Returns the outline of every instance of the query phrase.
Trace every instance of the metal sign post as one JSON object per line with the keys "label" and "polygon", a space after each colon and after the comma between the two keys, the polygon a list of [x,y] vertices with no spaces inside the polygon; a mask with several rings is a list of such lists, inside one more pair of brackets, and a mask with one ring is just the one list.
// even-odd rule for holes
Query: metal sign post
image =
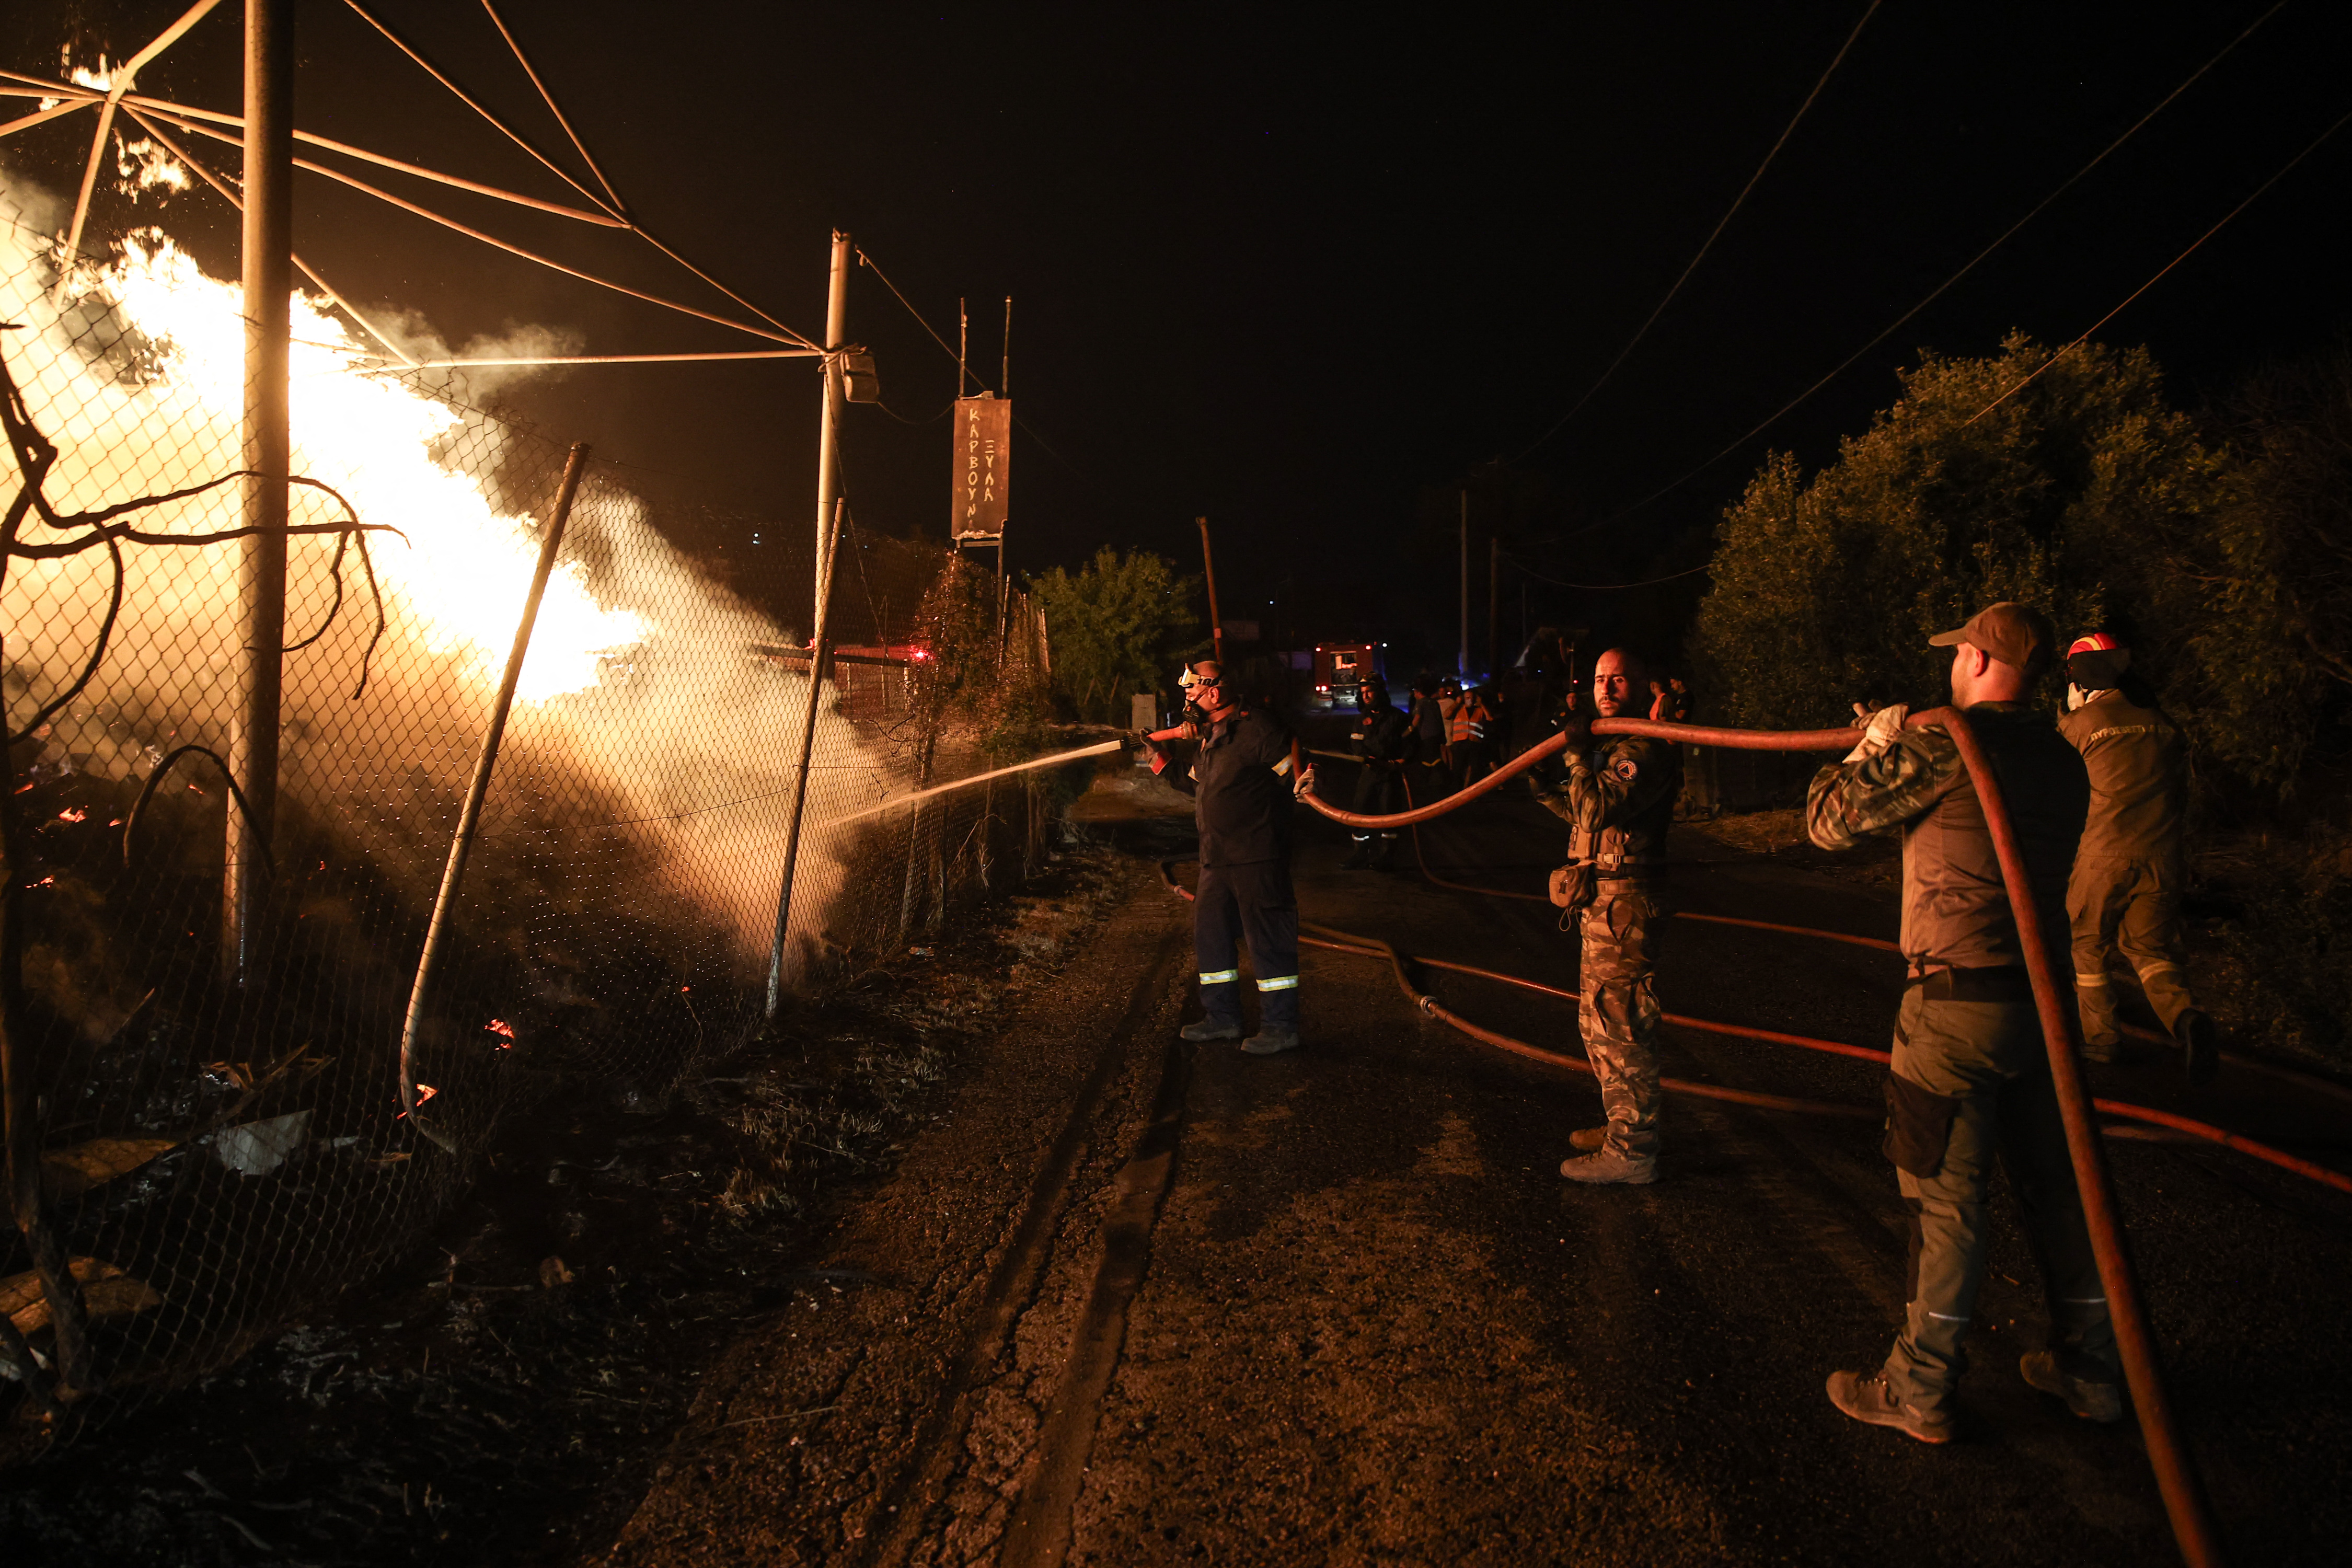
{"label": "metal sign post", "polygon": [[246,17],[244,187],[242,256],[246,357],[241,524],[251,531],[240,542],[239,602],[242,643],[228,751],[230,774],[245,788],[252,820],[234,809],[226,815],[222,957],[225,977],[233,985],[250,985],[260,971],[259,939],[269,884],[269,845],[277,795],[286,590],[289,427],[293,42],[295,0],[247,0]]}

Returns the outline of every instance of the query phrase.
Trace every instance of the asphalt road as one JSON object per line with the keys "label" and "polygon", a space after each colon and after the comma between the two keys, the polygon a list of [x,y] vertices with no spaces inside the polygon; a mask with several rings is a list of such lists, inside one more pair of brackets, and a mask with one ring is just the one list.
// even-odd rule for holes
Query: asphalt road
{"label": "asphalt road", "polygon": [[[1876,1364],[1902,1312],[1903,1218],[1874,1124],[1675,1101],[1663,1180],[1652,1188],[1569,1188],[1555,1174],[1570,1130],[1600,1120],[1590,1079],[1485,1049],[1408,1008],[1381,965],[1310,948],[1303,964],[1307,1048],[1269,1060],[1173,1041],[1191,1000],[1188,907],[1160,889],[1150,861],[1181,836],[1136,791],[1092,802],[1129,852],[1129,892],[1061,977],[1008,1016],[894,1173],[844,1220],[803,1289],[744,1331],[714,1371],[609,1555],[612,1564],[1065,1563],[2160,1563],[2172,1549],[2136,1430],[2084,1425],[2019,1380],[2017,1354],[2038,1345],[2039,1289],[2005,1198],[1958,1444],[1936,1450],[1837,1415],[1822,1391],[1829,1371]],[[2224,1153],[2130,1142],[2111,1156],[2179,1405],[2239,1563],[2341,1563],[2352,1523],[2341,1468],[2352,1447],[2352,1345],[2338,1327],[2352,1271],[2352,1203]],[[1834,943],[1684,922],[1671,928],[1661,986],[1669,1011],[1883,1046],[1899,977],[1888,956]],[[1306,917],[1392,940],[1409,951],[1570,984],[1575,960],[1548,906],[1438,889],[1412,875],[1338,870],[1345,837],[1316,820],[1298,859]],[[1685,908],[1887,935],[1894,913],[1885,892],[1757,858],[1679,829],[1675,894]],[[2101,1089],[2185,1110],[2341,1163],[2352,1110],[2236,1071],[2193,1098],[2160,1065],[2100,1075]],[[1536,890],[1560,847],[1558,825],[1511,791],[1428,830],[1429,859],[1460,879]],[[1668,1029],[1668,1074],[1867,1106],[1879,1098],[1875,1066]],[[1574,1049],[1567,1005],[1487,982],[1433,976],[1450,1007],[1528,1040]]]}

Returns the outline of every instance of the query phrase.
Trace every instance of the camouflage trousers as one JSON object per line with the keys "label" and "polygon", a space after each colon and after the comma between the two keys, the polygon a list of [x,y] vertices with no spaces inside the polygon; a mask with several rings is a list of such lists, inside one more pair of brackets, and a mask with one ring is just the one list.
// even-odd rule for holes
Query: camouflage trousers
{"label": "camouflage trousers", "polygon": [[1608,1124],[1608,1148],[1637,1157],[1656,1154],[1662,1094],[1654,1039],[1661,1011],[1655,994],[1654,969],[1663,910],[1649,886],[1633,880],[1602,880],[1597,899],[1582,911],[1579,1020],[1585,1052],[1596,1073]]}
{"label": "camouflage trousers", "polygon": [[1899,1191],[1911,1215],[1906,1320],[1882,1370],[1902,1400],[1927,1409],[1948,1405],[1968,1363],[1964,1347],[1992,1248],[1990,1183],[1996,1163],[2005,1167],[2029,1249],[2042,1275],[2048,1317],[2047,1344],[2070,1375],[2112,1384],[2121,1377],[2114,1332],[2087,1231],[2035,1010],[2031,1003],[1930,1000],[1916,985],[1906,992],[1898,1016],[1887,1088],[1889,1109],[1886,1152],[1897,1169]]}

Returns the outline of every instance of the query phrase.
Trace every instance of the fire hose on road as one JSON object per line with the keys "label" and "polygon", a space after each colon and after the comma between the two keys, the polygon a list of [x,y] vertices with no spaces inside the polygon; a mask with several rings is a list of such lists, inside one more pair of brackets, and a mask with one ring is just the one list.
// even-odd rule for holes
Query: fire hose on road
{"label": "fire hose on road", "polygon": [[[2063,991],[1998,778],[1964,714],[1945,707],[1910,716],[1908,727],[1943,727],[1957,744],[1983,807],[2019,933],[2097,1268],[2106,1294],[2127,1385],[2172,1530],[2185,1562],[2197,1568],[2224,1561],[2200,1480],[2172,1412],[2106,1166],[2095,1112],[2102,1109],[2191,1131],[2203,1125],[2120,1102],[2094,1103],[2083,1070],[2070,993]],[[1600,719],[1591,726],[1596,735],[1630,734],[1729,749],[1814,752],[1845,751],[1862,738],[1857,729],[1770,732],[1685,725],[1635,719]],[[1385,830],[1413,826],[1457,809],[1566,747],[1565,733],[1552,736],[1451,797],[1399,814],[1376,816],[1342,811],[1308,794],[1302,798],[1319,814],[1348,826]],[[1476,1039],[1524,1057],[1591,1069],[1579,1060],[1488,1031],[1454,1015],[1412,987],[1402,955],[1385,942],[1301,922],[1324,945],[1386,957],[1413,1005]],[[1775,1108],[1852,1114],[1855,1110],[1705,1085],[1668,1082],[1668,1089]],[[1802,1038],[1673,1017],[1672,1022],[1796,1044],[1815,1045]],[[1878,1058],[1880,1054],[1819,1041],[1841,1053]],[[2294,1170],[2305,1163],[2280,1154],[2274,1162]]]}

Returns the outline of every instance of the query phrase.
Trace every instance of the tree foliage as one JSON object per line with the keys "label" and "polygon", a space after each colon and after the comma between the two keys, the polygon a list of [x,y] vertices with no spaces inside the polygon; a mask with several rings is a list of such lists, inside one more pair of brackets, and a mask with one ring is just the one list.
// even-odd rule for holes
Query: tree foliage
{"label": "tree foliage", "polygon": [[1144,551],[1126,554],[1106,545],[1076,574],[1056,567],[1031,582],[1032,592],[1047,616],[1055,689],[1082,720],[1124,724],[1131,694],[1155,690],[1166,680],[1167,668],[1197,634],[1199,624],[1191,607],[1200,591],[1199,578],[1179,574],[1170,561]]}
{"label": "tree foliage", "polygon": [[2066,638],[2101,627],[2124,632],[2135,647],[2135,667],[2191,734],[2207,784],[2273,793],[2290,788],[2318,725],[2352,680],[2352,367],[2271,380],[2214,431],[2167,403],[2158,369],[2145,351],[2087,346],[2069,352],[1989,413],[1987,407],[2051,359],[2046,347],[2013,334],[1997,356],[1958,360],[1931,353],[1902,378],[1902,397],[1842,446],[1837,461],[1809,478],[1790,456],[1772,456],[1720,523],[1710,587],[1694,626],[1693,655],[1714,704],[1738,723],[1803,728],[1842,721],[1853,700],[1941,701],[1944,658],[1926,638],[2003,597],[2042,606]]}

